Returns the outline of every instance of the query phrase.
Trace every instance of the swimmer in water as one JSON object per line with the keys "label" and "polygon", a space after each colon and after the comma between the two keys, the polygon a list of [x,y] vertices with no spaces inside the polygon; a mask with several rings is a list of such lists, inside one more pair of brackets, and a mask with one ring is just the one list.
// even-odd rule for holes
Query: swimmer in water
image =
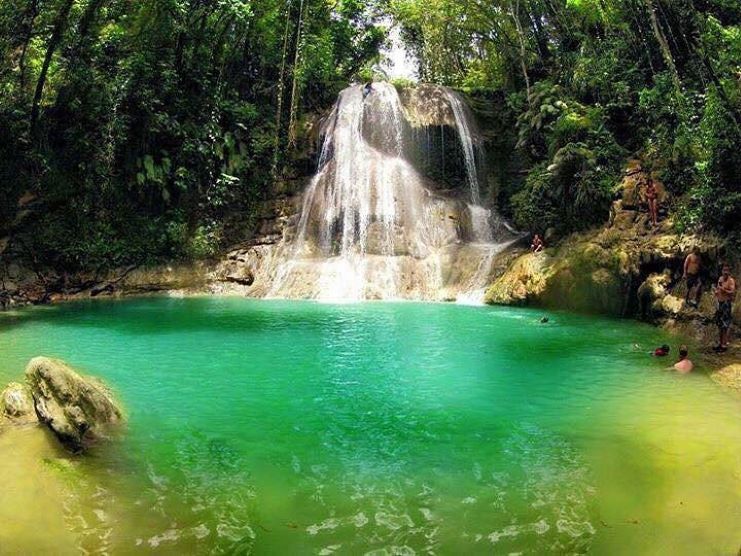
{"label": "swimmer in water", "polygon": [[694,366],[692,362],[688,357],[688,349],[686,345],[682,345],[679,349],[679,358],[678,362],[674,364],[673,369],[682,374],[686,374],[692,371]]}

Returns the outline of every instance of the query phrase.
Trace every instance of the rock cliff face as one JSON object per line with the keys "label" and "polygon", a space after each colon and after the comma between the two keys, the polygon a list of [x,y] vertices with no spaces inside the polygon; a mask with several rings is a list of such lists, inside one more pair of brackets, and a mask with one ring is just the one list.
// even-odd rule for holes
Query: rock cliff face
{"label": "rock cliff face", "polygon": [[[646,213],[639,210],[637,178],[629,165],[623,188],[623,198],[614,203],[610,221],[606,227],[568,237],[557,246],[537,254],[528,253],[520,255],[489,288],[486,297],[487,304],[530,305],[619,316],[633,316],[681,330],[704,342],[709,342],[716,331],[711,325],[716,304],[709,291],[719,272],[719,266],[727,255],[727,248],[721,239],[713,236],[681,235],[674,232],[670,221],[663,221],[657,229],[650,228]],[[686,284],[682,277],[684,259],[693,247],[697,249],[703,264],[702,277],[705,291],[699,308],[688,307],[685,303]],[[734,306],[734,320],[741,324],[741,303]],[[735,276],[741,276],[741,269],[735,268]]]}
{"label": "rock cliff face", "polygon": [[63,362],[39,356],[29,362],[25,373],[38,419],[52,430],[62,443],[75,452],[83,451],[96,441],[107,436],[109,426],[119,424],[123,420],[122,412],[110,393],[102,384],[90,378],[84,378],[77,373]]}
{"label": "rock cliff face", "polygon": [[[558,246],[537,254],[527,253],[520,256],[509,267],[488,289],[486,301],[491,304],[516,305],[532,305],[622,316],[636,315],[652,319],[676,315],[685,310],[682,303],[687,287],[680,278],[684,259],[692,247],[697,247],[704,262],[707,274],[706,284],[715,272],[723,251],[722,241],[712,236],[681,236],[665,231],[654,233],[641,233],[641,228],[613,226],[604,229],[571,236]],[[705,295],[698,312],[709,313],[715,308],[710,295]]]}

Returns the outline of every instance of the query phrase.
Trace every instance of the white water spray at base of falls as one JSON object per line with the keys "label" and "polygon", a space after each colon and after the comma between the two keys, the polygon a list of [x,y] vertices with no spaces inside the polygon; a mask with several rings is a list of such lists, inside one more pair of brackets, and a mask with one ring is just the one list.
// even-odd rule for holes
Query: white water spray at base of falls
{"label": "white water spray at base of falls", "polygon": [[[474,147],[480,141],[472,134],[475,127],[459,96],[448,89],[441,88],[441,98],[447,101],[462,147],[470,200],[466,202],[435,193],[410,160],[410,124],[396,88],[388,83],[374,83],[372,92],[366,96],[360,86],[349,87],[342,92],[327,121],[318,169],[304,194],[295,239],[285,241],[272,256],[261,279],[269,284],[262,292],[263,297],[304,298],[331,301],[414,299],[432,300],[459,297],[464,288],[472,296],[487,284],[494,256],[514,237],[499,225],[500,217],[479,204],[480,198],[478,172]],[[465,250],[468,262],[463,265],[461,255]]]}

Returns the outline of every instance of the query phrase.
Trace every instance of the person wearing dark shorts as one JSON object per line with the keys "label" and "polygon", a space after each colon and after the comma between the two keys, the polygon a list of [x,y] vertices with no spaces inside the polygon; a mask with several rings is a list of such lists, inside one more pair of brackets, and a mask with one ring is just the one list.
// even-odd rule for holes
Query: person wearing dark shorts
{"label": "person wearing dark shorts", "polygon": [[[701,263],[701,259],[696,246],[688,255],[685,260],[683,267],[683,277],[686,279],[687,291],[685,299],[685,304],[692,305],[696,308],[698,308],[702,293],[702,282],[700,277]],[[696,289],[694,302],[691,302],[690,299],[693,289]]]}
{"label": "person wearing dark shorts", "polygon": [[719,343],[714,350],[720,352],[725,352],[728,348],[730,329],[733,321],[732,306],[736,291],[736,284],[735,280],[730,273],[730,268],[728,264],[724,264],[722,270],[722,274],[718,281],[715,291],[715,295],[718,302],[718,306],[715,317],[715,321],[719,329]]}

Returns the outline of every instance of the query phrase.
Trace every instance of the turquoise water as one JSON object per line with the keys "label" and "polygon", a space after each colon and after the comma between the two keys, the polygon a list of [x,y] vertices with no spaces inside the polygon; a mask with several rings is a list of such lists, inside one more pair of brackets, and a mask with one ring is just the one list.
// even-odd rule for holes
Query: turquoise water
{"label": "turquoise water", "polygon": [[[20,378],[27,360],[36,355],[58,356],[85,373],[102,377],[121,397],[130,421],[122,435],[85,458],[46,457],[40,475],[59,479],[65,529],[76,545],[90,551],[171,553],[340,554],[484,553],[733,554],[741,544],[741,401],[715,385],[701,372],[684,377],[664,370],[669,361],[652,359],[646,352],[668,339],[654,328],[629,322],[553,313],[549,324],[539,324],[541,313],[525,310],[433,304],[385,304],[329,305],[296,302],[165,298],[76,304],[0,316],[0,383]],[[29,534],[27,523],[0,523],[0,542],[20,551],[53,542],[54,528]],[[6,508],[31,504],[19,493],[0,500]]]}

